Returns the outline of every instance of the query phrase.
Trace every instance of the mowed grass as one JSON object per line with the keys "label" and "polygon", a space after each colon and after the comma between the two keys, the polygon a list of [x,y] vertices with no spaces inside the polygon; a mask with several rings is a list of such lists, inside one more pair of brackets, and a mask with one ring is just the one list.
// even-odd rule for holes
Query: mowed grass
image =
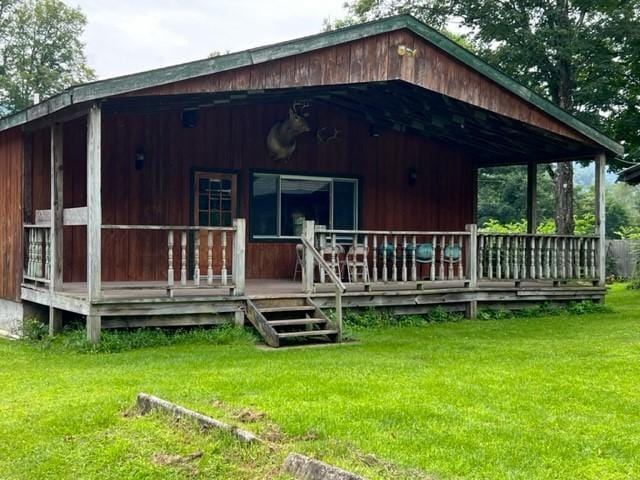
{"label": "mowed grass", "polygon": [[[640,479],[640,293],[616,285],[606,299],[612,313],[458,322],[357,330],[358,343],[341,346],[270,351],[258,349],[242,334],[227,346],[195,342],[109,354],[70,353],[54,347],[45,350],[22,342],[0,341],[0,479],[65,478],[222,478],[237,479],[288,478],[279,467],[290,450],[307,454],[371,478],[602,479]],[[244,447],[225,434],[200,432],[195,427],[158,414],[142,417],[131,413],[136,393],[143,391],[233,422],[270,438],[272,446]],[[184,458],[196,452],[199,458]]]}

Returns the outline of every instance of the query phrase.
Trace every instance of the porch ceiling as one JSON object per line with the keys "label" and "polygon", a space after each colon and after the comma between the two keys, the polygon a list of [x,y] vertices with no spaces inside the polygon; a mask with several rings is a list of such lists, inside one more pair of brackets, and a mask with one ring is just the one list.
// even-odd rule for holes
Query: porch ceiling
{"label": "porch ceiling", "polygon": [[148,113],[189,109],[210,108],[225,105],[240,105],[304,101],[327,103],[377,127],[415,134],[437,141],[455,145],[468,151],[479,165],[518,164],[530,161],[545,162],[592,157],[601,149],[589,142],[580,142],[492,112],[420,87],[399,80],[395,81],[330,86],[173,95],[112,97],[104,101],[102,108],[105,113]]}

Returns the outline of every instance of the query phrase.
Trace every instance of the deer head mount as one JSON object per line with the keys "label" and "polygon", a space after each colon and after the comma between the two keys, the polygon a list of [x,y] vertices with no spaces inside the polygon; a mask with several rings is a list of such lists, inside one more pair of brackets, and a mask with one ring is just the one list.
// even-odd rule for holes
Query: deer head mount
{"label": "deer head mount", "polygon": [[289,114],[287,118],[273,125],[267,137],[267,146],[270,156],[278,160],[288,160],[295,150],[296,146],[296,137],[303,133],[311,131],[306,119],[309,115],[310,104],[307,102],[295,102],[289,110]]}

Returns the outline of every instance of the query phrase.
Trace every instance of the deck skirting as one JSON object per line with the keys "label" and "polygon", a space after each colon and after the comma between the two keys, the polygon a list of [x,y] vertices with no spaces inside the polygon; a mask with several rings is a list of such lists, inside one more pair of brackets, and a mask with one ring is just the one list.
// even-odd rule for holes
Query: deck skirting
{"label": "deck skirting", "polygon": [[[328,291],[305,294],[290,288],[289,284],[282,282],[282,288],[253,288],[244,296],[221,296],[219,291],[209,295],[202,294],[171,297],[161,296],[145,297],[139,292],[128,292],[125,297],[115,292],[110,296],[92,301],[79,291],[55,292],[52,296],[49,289],[23,285],[21,298],[25,304],[46,306],[64,312],[85,316],[98,316],[102,318],[102,328],[160,327],[206,325],[229,323],[239,323],[238,318],[244,316],[248,299],[263,306],[272,305],[276,306],[297,305],[311,298],[314,304],[323,309],[334,308],[336,295]],[[496,308],[519,309],[538,303],[564,303],[574,301],[586,301],[603,302],[607,288],[582,285],[564,285],[557,287],[543,285],[518,287],[506,283],[501,286],[493,282],[470,287],[393,290],[347,291],[342,297],[343,309],[361,309],[376,308],[389,310],[396,314],[415,314],[426,313],[435,308],[472,314],[478,308]]]}

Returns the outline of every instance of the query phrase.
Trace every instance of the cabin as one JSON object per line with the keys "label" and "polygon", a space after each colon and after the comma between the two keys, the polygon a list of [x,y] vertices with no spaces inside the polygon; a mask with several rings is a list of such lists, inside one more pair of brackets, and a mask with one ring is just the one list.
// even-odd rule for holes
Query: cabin
{"label": "cabin", "polygon": [[[286,42],[141,73],[76,86],[0,121],[0,330],[17,330],[24,319],[35,315],[47,322],[53,335],[72,319],[85,321],[89,341],[99,341],[101,329],[251,322],[269,345],[277,346],[296,339],[317,338],[340,341],[343,308],[386,308],[398,313],[425,312],[437,306],[474,317],[479,305],[520,308],[533,302],[602,301],[604,297],[604,173],[607,159],[624,153],[620,145],[523,86],[415,18],[403,15]],[[539,164],[593,159],[596,176],[596,228],[591,236],[536,235],[536,169]],[[475,224],[477,169],[502,165],[528,165],[528,234],[482,234]]]}

